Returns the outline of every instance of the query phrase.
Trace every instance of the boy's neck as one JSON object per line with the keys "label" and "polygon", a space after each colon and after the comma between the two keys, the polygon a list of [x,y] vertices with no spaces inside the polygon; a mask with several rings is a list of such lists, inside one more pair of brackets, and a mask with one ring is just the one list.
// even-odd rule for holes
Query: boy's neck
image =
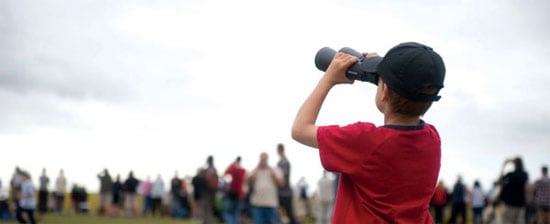
{"label": "boy's neck", "polygon": [[411,116],[395,113],[388,113],[384,115],[384,125],[395,125],[408,126],[412,126],[420,124],[420,116]]}

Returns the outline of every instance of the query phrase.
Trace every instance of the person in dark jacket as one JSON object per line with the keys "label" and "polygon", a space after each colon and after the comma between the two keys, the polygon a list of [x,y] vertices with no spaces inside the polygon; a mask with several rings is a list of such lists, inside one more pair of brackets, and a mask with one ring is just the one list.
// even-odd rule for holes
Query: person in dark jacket
{"label": "person in dark jacket", "polygon": [[[526,204],[525,190],[528,179],[528,174],[524,170],[523,162],[521,158],[517,157],[518,158],[509,159],[505,160],[502,167],[500,180],[502,188],[500,198],[504,204],[504,209],[502,213],[502,217],[503,223],[525,223],[525,210],[524,208]],[[503,175],[504,174],[504,170],[507,164],[514,164],[514,170]]]}
{"label": "person in dark jacket", "polygon": [[452,208],[451,209],[451,217],[448,223],[452,224],[456,223],[458,215],[459,216],[460,214],[461,219],[461,223],[466,223],[466,200],[465,202],[466,196],[466,188],[462,181],[462,177],[460,176],[459,176],[453,188],[451,195]]}

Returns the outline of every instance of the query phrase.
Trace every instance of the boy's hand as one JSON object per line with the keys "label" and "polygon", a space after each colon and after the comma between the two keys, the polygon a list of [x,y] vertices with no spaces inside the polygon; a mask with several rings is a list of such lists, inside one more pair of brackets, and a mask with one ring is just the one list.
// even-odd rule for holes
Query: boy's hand
{"label": "boy's hand", "polygon": [[323,78],[323,79],[333,85],[337,84],[346,83],[353,83],[354,81],[347,78],[345,74],[348,68],[354,63],[358,61],[358,58],[352,55],[340,52],[337,52],[334,57],[331,63],[327,69]]}
{"label": "boy's hand", "polygon": [[375,52],[370,52],[366,53],[362,53],[364,57],[378,57],[379,55]]}
{"label": "boy's hand", "polygon": [[[322,78],[309,96],[302,105],[296,116],[292,129],[292,138],[303,144],[314,148],[318,148],[317,137],[317,131],[318,127],[315,125],[322,104],[331,88],[337,84],[348,83],[350,84],[354,82],[346,77],[346,72],[350,66],[358,61],[358,57],[341,52],[337,52]],[[364,56],[376,56],[375,53],[368,53]]]}

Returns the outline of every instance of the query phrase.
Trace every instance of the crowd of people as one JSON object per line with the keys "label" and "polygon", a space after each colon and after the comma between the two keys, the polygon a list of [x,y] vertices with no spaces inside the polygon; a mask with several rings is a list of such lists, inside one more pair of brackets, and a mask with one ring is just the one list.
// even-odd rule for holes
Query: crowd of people
{"label": "crowd of people", "polygon": [[[159,174],[153,181],[150,177],[140,180],[130,171],[124,181],[119,174],[114,179],[106,168],[96,176],[100,184],[97,196],[97,208],[90,208],[89,195],[85,187],[74,185],[67,193],[67,182],[62,169],[55,180],[53,191],[48,188],[50,180],[44,169],[38,180],[39,186],[35,188],[29,172],[17,167],[10,183],[10,195],[0,197],[0,219],[16,219],[23,223],[36,223],[36,213],[79,214],[86,214],[93,210],[97,215],[108,216],[127,216],[132,217],[151,216],[196,219],[206,223],[264,223],[301,223],[305,222],[332,223],[332,214],[339,175],[325,171],[318,181],[315,195],[309,192],[309,184],[303,176],[293,187],[290,181],[290,163],[285,154],[283,144],[278,144],[277,149],[279,160],[276,166],[271,166],[267,152],[260,153],[258,165],[249,171],[241,166],[241,159],[240,155],[221,173],[215,168],[213,156],[208,156],[205,165],[200,167],[192,178],[179,178],[177,171],[169,183],[169,191],[165,191],[165,182]],[[435,223],[506,223],[550,223],[550,183],[547,166],[541,167],[541,176],[530,182],[520,157],[505,161],[500,174],[491,187],[487,190],[476,180],[470,188],[464,184],[463,177],[459,176],[453,186],[448,188],[441,179],[437,185],[430,205]],[[505,167],[512,163],[515,169],[505,174]],[[64,205],[68,197],[70,211],[65,211]],[[298,206],[301,212],[297,215]]]}
{"label": "crowd of people", "polygon": [[[139,217],[147,216],[168,217],[200,220],[204,223],[287,223],[292,224],[310,222],[317,218],[311,207],[313,195],[308,191],[309,185],[303,176],[295,187],[290,181],[291,165],[286,156],[284,144],[278,144],[276,148],[279,159],[275,166],[270,165],[267,152],[260,153],[257,166],[248,170],[241,166],[241,159],[240,155],[220,173],[214,165],[214,156],[208,156],[204,165],[200,166],[192,177],[180,178],[177,172],[166,185],[160,174],[153,181],[149,176],[142,179],[135,176],[131,170],[124,180],[120,175],[112,176],[107,167],[98,174],[99,188],[97,192],[97,203],[90,203],[90,195],[85,187],[74,184],[68,190],[64,171],[60,170],[52,189],[45,168],[38,179],[38,188],[34,186],[30,173],[19,167],[15,168],[9,187],[9,194],[1,198],[0,219],[16,219],[22,223],[36,223],[37,214],[53,213],[61,215],[68,214],[94,214],[102,216],[116,216]],[[322,223],[331,223],[332,204],[334,203],[336,182],[332,175],[326,172],[318,183],[318,193],[314,196],[320,200],[318,220]],[[301,216],[297,214],[297,207],[306,208]],[[0,183],[0,193],[2,188]],[[65,206],[67,201],[69,206]]]}
{"label": "crowd of people", "polygon": [[[463,181],[463,177],[459,176],[453,186],[449,189],[445,186],[444,182],[440,180],[436,188],[431,203],[434,213],[434,219],[435,223],[466,223],[483,224],[487,223],[506,224],[539,224],[550,223],[550,180],[548,176],[548,169],[545,165],[541,167],[541,176],[534,181],[529,181],[529,177],[524,168],[523,161],[520,157],[504,160],[500,174],[496,179],[491,187],[486,190],[482,187],[480,181],[476,180],[471,188],[467,187]],[[509,164],[513,164],[513,170],[508,172],[504,172]],[[444,217],[449,217],[446,221]],[[468,220],[471,216],[471,222]]]}

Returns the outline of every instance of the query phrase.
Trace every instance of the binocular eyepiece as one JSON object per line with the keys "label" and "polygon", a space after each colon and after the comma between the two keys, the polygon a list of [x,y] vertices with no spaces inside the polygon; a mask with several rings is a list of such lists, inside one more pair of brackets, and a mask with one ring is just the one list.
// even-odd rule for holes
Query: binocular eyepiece
{"label": "binocular eyepiece", "polygon": [[[382,57],[365,57],[359,52],[353,49],[345,47],[338,51],[355,56],[359,59],[357,62],[350,66],[346,72],[346,77],[351,80],[365,81],[372,83],[376,85],[378,84],[379,75],[376,73],[378,65],[382,59]],[[336,52],[336,51],[328,47],[324,47],[318,51],[315,57],[315,64],[318,69],[325,72],[332,61]]]}

